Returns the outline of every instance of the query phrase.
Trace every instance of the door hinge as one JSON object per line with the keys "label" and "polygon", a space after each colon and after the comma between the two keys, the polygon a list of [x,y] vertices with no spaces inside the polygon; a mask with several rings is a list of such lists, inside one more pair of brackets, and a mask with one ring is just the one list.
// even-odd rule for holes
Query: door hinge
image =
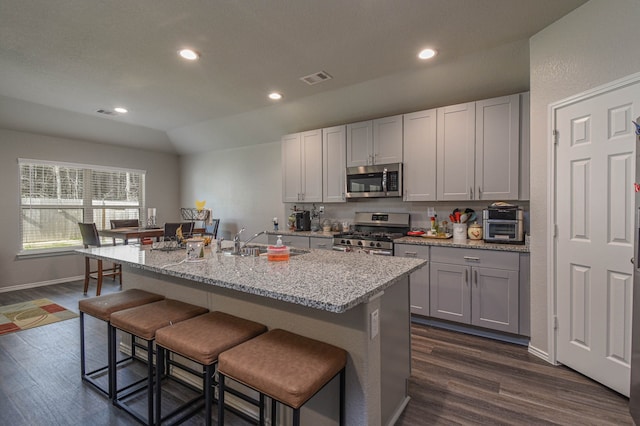
{"label": "door hinge", "polygon": [[558,317],[556,316],[554,316],[553,323],[554,321],[553,325],[553,329],[556,331],[558,330],[559,326],[558,321]]}
{"label": "door hinge", "polygon": [[558,131],[554,129],[552,132],[553,140],[553,144],[556,145],[558,144],[559,134],[559,132]]}

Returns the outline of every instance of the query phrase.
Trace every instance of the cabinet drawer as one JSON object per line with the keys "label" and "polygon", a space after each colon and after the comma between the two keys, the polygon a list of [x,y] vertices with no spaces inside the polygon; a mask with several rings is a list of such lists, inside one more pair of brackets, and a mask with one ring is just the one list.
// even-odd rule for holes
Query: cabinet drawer
{"label": "cabinet drawer", "polygon": [[472,266],[480,266],[490,268],[513,270],[519,270],[519,253],[511,252],[506,252],[490,250],[470,249],[442,247],[431,247],[430,261],[435,262]]}
{"label": "cabinet drawer", "polygon": [[424,246],[408,244],[394,244],[394,255],[400,257],[411,257],[428,260],[429,258],[429,246]]}
{"label": "cabinet drawer", "polygon": [[313,249],[322,249],[331,250],[332,248],[332,241],[334,241],[330,238],[313,237],[309,237],[309,247]]}

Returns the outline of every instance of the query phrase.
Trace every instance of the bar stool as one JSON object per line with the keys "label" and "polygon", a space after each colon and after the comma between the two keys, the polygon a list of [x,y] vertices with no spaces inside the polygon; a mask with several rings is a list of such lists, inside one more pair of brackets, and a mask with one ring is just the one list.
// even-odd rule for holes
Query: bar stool
{"label": "bar stool", "polygon": [[[110,388],[111,380],[111,375],[117,367],[112,365],[107,361],[107,365],[88,372],[86,366],[85,339],[85,314],[106,322],[109,328],[111,328],[110,321],[111,314],[117,311],[147,304],[158,301],[163,300],[164,296],[137,289],[129,289],[121,292],[80,300],[78,304],[79,309],[80,329],[81,361],[81,379],[86,382],[111,399],[113,396],[113,389]],[[132,335],[131,339],[132,355],[116,362],[120,364],[130,360],[135,356],[135,350],[134,339]],[[108,377],[107,386],[101,386],[97,379],[106,371]],[[111,339],[107,339],[107,354],[111,354]],[[110,360],[110,356],[106,356]]]}
{"label": "bar stool", "polygon": [[345,369],[347,358],[347,352],[335,346],[279,329],[275,329],[221,353],[218,362],[219,385],[218,412],[218,426],[224,425],[224,410],[225,378],[229,378],[253,389],[260,393],[260,425],[264,424],[264,394],[272,399],[271,412],[271,424],[276,426],[276,401],[293,409],[293,425],[300,425],[300,408],[312,397],[336,376],[340,375],[340,424],[345,425]]}
{"label": "bar stool", "polygon": [[[113,330],[110,337],[112,344],[110,355],[112,364],[115,364],[116,350],[115,351],[116,329],[121,330],[147,342],[147,357],[146,361],[147,369],[147,377],[128,386],[122,390],[117,389],[117,373],[111,376],[112,382],[111,386],[114,391],[113,404],[122,409],[144,424],[154,425],[153,389],[154,377],[153,358],[154,352],[153,347],[156,331],[164,327],[207,313],[209,309],[171,299],[164,300],[116,312],[111,315],[111,323]],[[126,400],[144,390],[147,390],[147,419],[126,405]],[[135,386],[132,391],[128,389]]]}
{"label": "bar stool", "polygon": [[[203,378],[203,391],[195,398],[178,407],[162,418],[162,380],[158,379],[156,383],[156,393],[155,418],[158,425],[180,413],[184,413],[174,424],[180,423],[197,413],[202,405],[187,411],[194,404],[204,398],[206,425],[212,425],[212,410],[215,367],[220,353],[267,331],[267,327],[261,324],[241,318],[222,312],[216,311],[195,317],[167,327],[162,328],[156,331],[156,377],[160,378],[164,376],[164,369],[167,364],[199,376]],[[202,370],[198,371],[169,359],[172,352],[202,365]],[[168,375],[168,377],[192,388],[184,382]]]}

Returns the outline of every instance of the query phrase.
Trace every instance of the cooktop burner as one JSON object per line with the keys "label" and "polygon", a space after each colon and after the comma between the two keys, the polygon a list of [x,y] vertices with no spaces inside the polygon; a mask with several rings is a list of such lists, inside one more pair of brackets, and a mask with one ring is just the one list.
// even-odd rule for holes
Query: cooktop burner
{"label": "cooktop burner", "polygon": [[334,247],[350,247],[385,250],[392,254],[393,248],[393,240],[402,237],[409,229],[409,213],[367,213],[357,212],[355,218],[353,231],[335,235],[333,239]]}

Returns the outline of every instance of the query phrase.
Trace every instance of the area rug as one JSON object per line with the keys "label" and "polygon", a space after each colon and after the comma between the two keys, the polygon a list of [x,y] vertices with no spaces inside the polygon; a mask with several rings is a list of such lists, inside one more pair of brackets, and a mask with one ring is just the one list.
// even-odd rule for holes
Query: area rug
{"label": "area rug", "polygon": [[77,317],[77,314],[55,303],[48,299],[44,298],[5,306],[0,306],[0,335],[36,327],[61,321]]}

